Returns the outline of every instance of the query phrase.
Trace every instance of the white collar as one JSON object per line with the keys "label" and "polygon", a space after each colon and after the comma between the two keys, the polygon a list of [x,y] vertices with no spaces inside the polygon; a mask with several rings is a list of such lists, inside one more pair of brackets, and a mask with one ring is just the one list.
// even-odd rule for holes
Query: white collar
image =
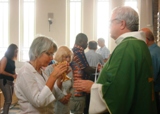
{"label": "white collar", "polygon": [[123,34],[118,37],[115,41],[115,42],[118,46],[122,41],[123,40],[128,37],[133,37],[143,41],[146,43],[145,37],[145,33],[141,31],[137,31],[139,32],[128,32]]}

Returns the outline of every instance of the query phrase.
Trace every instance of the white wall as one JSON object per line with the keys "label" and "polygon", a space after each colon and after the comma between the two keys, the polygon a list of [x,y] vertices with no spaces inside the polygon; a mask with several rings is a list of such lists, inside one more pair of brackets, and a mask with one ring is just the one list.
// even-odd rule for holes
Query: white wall
{"label": "white wall", "polygon": [[[55,41],[56,41],[58,45],[65,45],[65,24],[66,26],[65,21],[65,0],[37,0],[36,7],[36,33],[39,34],[39,33],[42,34],[46,35],[50,37],[53,37]],[[50,29],[50,33],[49,31],[48,14],[49,13],[53,13],[53,22]]]}
{"label": "white wall", "polygon": [[[65,0],[37,0],[36,3],[36,23],[36,29],[35,27],[36,32],[34,33],[38,34],[42,34],[47,36],[52,37],[54,38],[58,45],[64,45],[65,43],[65,7]],[[19,0],[10,0],[10,38],[9,43],[14,43],[18,45],[19,41],[19,5]],[[53,13],[53,22],[51,26],[51,30],[49,32],[48,14],[49,13]]]}
{"label": "white wall", "polygon": [[83,17],[82,21],[83,19],[82,25],[83,23],[82,30],[85,34],[87,34],[89,40],[94,40],[92,39],[96,40],[96,38],[94,36],[94,31],[93,33],[94,29],[93,27],[94,25],[93,20],[94,22],[94,18],[93,15],[94,17],[93,12],[93,2],[94,4],[93,0],[84,0],[83,8],[82,13],[83,13]]}
{"label": "white wall", "polygon": [[9,39],[10,43],[14,43],[18,45],[19,39],[18,41],[19,35],[19,4],[18,0],[10,0],[10,19],[9,17],[10,23],[10,32],[9,37],[10,35],[10,41]]}

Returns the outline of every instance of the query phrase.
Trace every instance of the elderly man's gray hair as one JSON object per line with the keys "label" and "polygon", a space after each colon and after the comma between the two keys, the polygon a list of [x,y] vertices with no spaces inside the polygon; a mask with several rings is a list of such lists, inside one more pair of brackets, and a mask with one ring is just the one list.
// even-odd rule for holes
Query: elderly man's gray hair
{"label": "elderly man's gray hair", "polygon": [[42,53],[47,51],[51,49],[52,47],[54,50],[54,52],[57,51],[57,46],[53,40],[52,39],[45,36],[39,35],[41,36],[37,36],[33,41],[30,47],[29,52],[29,56],[30,60],[34,60],[38,57],[41,56]]}
{"label": "elderly man's gray hair", "polygon": [[120,20],[124,20],[126,23],[127,28],[131,31],[138,31],[139,25],[139,18],[138,14],[133,8],[126,6],[120,6],[122,7],[118,7],[113,10],[113,12],[115,16],[116,19]]}
{"label": "elderly man's gray hair", "polygon": [[104,38],[98,38],[98,41],[103,42],[105,42]]}

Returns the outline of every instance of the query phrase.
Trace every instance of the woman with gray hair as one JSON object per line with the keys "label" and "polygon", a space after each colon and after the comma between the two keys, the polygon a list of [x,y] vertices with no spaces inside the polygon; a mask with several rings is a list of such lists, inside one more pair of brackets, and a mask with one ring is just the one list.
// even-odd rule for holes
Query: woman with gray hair
{"label": "woman with gray hair", "polygon": [[54,106],[53,108],[53,103],[55,99],[54,93],[61,91],[58,87],[54,88],[55,81],[59,78],[61,78],[63,73],[67,71],[68,67],[68,64],[60,64],[54,67],[54,69],[52,73],[48,76],[44,71],[43,67],[44,67],[48,66],[49,62],[53,59],[53,55],[57,48],[56,44],[50,39],[44,36],[38,36],[32,43],[29,52],[29,56],[30,60],[23,65],[23,67],[19,70],[17,78],[15,85],[15,93],[18,99],[18,102],[20,106],[21,112],[19,113],[24,114],[51,114],[55,113],[53,112]]}

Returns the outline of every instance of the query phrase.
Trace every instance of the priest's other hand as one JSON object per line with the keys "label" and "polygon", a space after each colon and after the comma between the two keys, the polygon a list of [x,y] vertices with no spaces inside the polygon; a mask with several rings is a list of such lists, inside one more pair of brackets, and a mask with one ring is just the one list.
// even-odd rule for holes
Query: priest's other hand
{"label": "priest's other hand", "polygon": [[90,93],[91,86],[92,86],[94,82],[93,82],[89,80],[76,80],[74,83],[73,87],[78,91],[82,91],[88,93]]}

